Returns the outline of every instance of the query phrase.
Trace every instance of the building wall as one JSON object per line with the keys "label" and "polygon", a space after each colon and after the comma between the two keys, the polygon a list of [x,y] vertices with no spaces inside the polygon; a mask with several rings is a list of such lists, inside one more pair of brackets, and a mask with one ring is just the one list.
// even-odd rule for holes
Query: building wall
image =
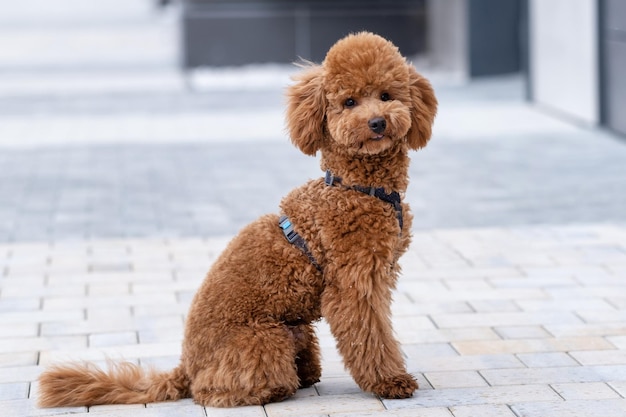
{"label": "building wall", "polygon": [[611,129],[626,135],[626,14],[626,0],[604,0],[602,11],[602,18],[603,26],[601,34],[601,42],[603,62],[602,85],[603,103],[603,122]]}
{"label": "building wall", "polygon": [[431,61],[439,70],[447,71],[461,79],[518,72],[522,69],[521,60],[523,46],[520,41],[520,32],[526,21],[523,6],[527,0],[431,0],[427,2],[428,50]]}
{"label": "building wall", "polygon": [[598,123],[600,114],[599,104],[598,37],[598,7],[597,0],[529,0],[530,50],[529,55],[530,91],[531,97],[535,102],[591,125]]}
{"label": "building wall", "polygon": [[464,79],[469,76],[468,47],[467,37],[468,29],[468,10],[467,0],[429,0],[427,4],[428,52],[433,65],[440,70],[446,71]]}
{"label": "building wall", "polygon": [[468,19],[471,29],[468,34],[469,54],[469,73],[471,77],[494,75],[518,72],[521,68],[522,45],[520,41],[520,30],[524,23],[524,16],[522,12],[522,0],[470,0],[468,4]]}

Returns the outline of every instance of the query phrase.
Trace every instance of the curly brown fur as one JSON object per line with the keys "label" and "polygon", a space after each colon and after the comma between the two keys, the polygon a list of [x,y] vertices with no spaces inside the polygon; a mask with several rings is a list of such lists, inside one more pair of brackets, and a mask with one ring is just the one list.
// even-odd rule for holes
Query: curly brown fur
{"label": "curly brown fur", "polygon": [[[181,364],[170,373],[145,372],[131,364],[115,365],[107,373],[88,365],[56,366],[43,373],[40,379],[40,405],[45,406],[87,405],[110,403],[139,403],[191,397],[204,406],[251,405],[279,401],[293,395],[298,388],[313,385],[321,376],[319,345],[311,323],[324,316],[328,322],[346,366],[361,388],[386,398],[407,398],[418,388],[415,379],[407,373],[399,346],[394,338],[390,318],[391,295],[399,273],[398,260],[409,244],[412,214],[403,202],[403,230],[391,205],[369,195],[339,186],[328,186],[320,179],[307,182],[287,195],[281,202],[281,211],[288,216],[323,270],[322,274],[297,247],[289,243],[278,226],[278,215],[265,215],[246,227],[232,240],[210,270],[193,301],[187,319]],[[342,39],[332,47],[322,65],[311,65],[304,69],[288,89],[287,125],[293,143],[306,154],[321,152],[321,169],[331,171],[348,186],[379,187],[404,194],[408,184],[409,152],[427,145],[438,102],[429,83],[402,57],[395,46],[375,34],[359,33]],[[385,119],[385,129],[369,127],[371,120]]]}

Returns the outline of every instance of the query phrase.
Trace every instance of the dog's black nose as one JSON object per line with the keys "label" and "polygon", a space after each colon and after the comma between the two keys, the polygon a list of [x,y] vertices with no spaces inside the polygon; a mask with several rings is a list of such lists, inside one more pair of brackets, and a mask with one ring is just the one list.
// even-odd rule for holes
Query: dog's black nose
{"label": "dog's black nose", "polygon": [[379,134],[383,133],[386,128],[386,120],[381,117],[378,117],[371,119],[368,121],[368,125],[373,132],[377,134]]}

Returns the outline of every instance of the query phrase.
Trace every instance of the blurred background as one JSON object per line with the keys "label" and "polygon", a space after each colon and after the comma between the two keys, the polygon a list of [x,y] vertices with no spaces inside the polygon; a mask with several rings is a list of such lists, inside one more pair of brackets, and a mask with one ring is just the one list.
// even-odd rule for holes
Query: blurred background
{"label": "blurred background", "polygon": [[391,39],[434,84],[441,104],[431,145],[414,156],[408,198],[416,214],[415,228],[464,227],[618,221],[626,220],[626,153],[623,137],[626,132],[626,2],[617,0],[20,0],[0,5],[0,241],[79,239],[96,237],[229,235],[262,213],[277,211],[281,196],[304,180],[321,176],[316,159],[298,154],[285,136],[283,92],[296,68],[291,64],[301,58],[320,62],[328,48],[346,33],[371,30]]}
{"label": "blurred background", "polygon": [[626,87],[623,80],[626,72],[626,4],[619,0],[558,0],[554,1],[522,0],[362,0],[358,1],[342,0],[291,1],[283,0],[183,0],[181,23],[182,66],[186,69],[206,65],[236,65],[254,62],[290,62],[299,57],[319,62],[335,40],[350,32],[366,29],[380,34],[394,41],[407,56],[424,57],[432,67],[461,79],[520,72],[527,78],[527,98],[547,105],[564,114],[590,124],[602,124],[626,134],[626,123],[621,116],[626,102]]}

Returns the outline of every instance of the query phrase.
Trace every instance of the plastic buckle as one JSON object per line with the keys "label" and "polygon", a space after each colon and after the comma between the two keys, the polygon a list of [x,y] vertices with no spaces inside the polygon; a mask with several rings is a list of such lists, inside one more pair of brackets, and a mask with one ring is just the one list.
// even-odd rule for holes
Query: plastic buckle
{"label": "plastic buckle", "polygon": [[333,186],[334,184],[334,176],[329,169],[328,171],[327,169],[325,176],[325,184],[328,186]]}
{"label": "plastic buckle", "polygon": [[288,216],[284,216],[284,215],[280,217],[279,222],[279,226],[282,230],[285,236],[289,243],[293,243],[298,237],[299,236],[294,230],[293,224],[290,221],[287,217]]}

